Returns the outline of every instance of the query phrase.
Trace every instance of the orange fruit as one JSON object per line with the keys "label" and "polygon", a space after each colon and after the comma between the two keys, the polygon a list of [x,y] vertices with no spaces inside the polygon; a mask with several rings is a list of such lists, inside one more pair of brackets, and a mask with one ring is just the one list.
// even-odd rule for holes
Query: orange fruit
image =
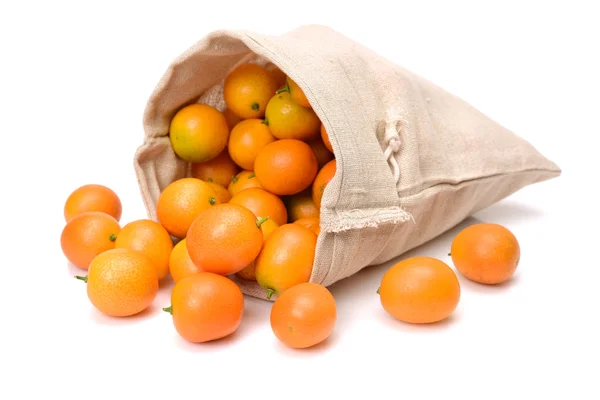
{"label": "orange fruit", "polygon": [[87,295],[93,306],[101,312],[107,315],[117,317],[124,317],[134,315],[148,308],[154,300],[157,294],[159,285],[154,266],[149,258],[138,252],[128,249],[120,248],[106,251],[94,258],[90,265],[87,277],[77,276],[80,280],[87,282]]}
{"label": "orange fruit", "polygon": [[263,237],[260,227],[261,221],[257,221],[255,215],[245,207],[235,204],[228,203],[218,205],[200,214],[189,228],[186,247],[192,262],[205,271],[226,275],[234,274],[250,264],[256,258],[262,247]]}
{"label": "orange fruit", "polygon": [[279,195],[294,195],[304,190],[309,187],[315,178],[318,171],[318,163],[315,154],[312,150],[309,145],[299,140],[291,139],[285,139],[283,140],[278,140],[267,145],[260,151],[256,159],[254,171],[258,180],[264,189],[272,193]]}
{"label": "orange fruit", "polygon": [[304,217],[306,218],[301,218],[293,222],[294,224],[298,224],[303,226],[309,229],[318,236],[320,233],[320,218],[318,217]]}
{"label": "orange fruit", "polygon": [[454,264],[459,272],[467,278],[473,281],[484,284],[498,284],[506,281],[514,275],[520,260],[520,245],[514,234],[504,226],[491,223],[480,223],[465,228],[454,238],[451,248],[451,256]]}
{"label": "orange fruit", "polygon": [[326,340],[333,331],[337,318],[336,301],[328,289],[319,284],[307,282],[299,284],[288,289],[277,298],[273,304],[270,314],[270,325],[275,335],[281,342],[290,347],[299,349],[311,347]]}
{"label": "orange fruit", "polygon": [[234,127],[235,125],[241,121],[242,121],[242,118],[241,118],[228,108],[224,108],[226,109],[223,112],[224,118],[225,116],[230,132]]}
{"label": "orange fruit", "polygon": [[169,270],[172,278],[175,283],[190,275],[203,271],[192,262],[187,250],[186,239],[181,239],[174,247],[171,253],[169,261]]}
{"label": "orange fruit", "polygon": [[192,177],[206,181],[211,181],[220,185],[227,186],[231,180],[231,178],[237,174],[240,170],[230,157],[228,149],[224,149],[219,155],[212,159],[202,163],[193,163],[191,166],[191,177]]}
{"label": "orange fruit", "polygon": [[246,189],[253,188],[262,188],[262,186],[259,182],[254,172],[250,171],[242,171],[232,178],[228,186],[228,190],[232,197],[238,193]]}
{"label": "orange fruit", "polygon": [[321,138],[317,138],[307,142],[311,147],[316,156],[318,161],[318,166],[320,170],[325,164],[335,158],[333,154],[325,145]]}
{"label": "orange fruit", "polygon": [[215,108],[206,104],[191,104],[180,109],[171,120],[169,131],[170,140],[174,151],[180,158],[186,161],[196,163],[208,161],[214,158],[222,152],[227,143],[229,132],[229,128],[226,120],[223,114]]}
{"label": "orange fruit", "polygon": [[[266,239],[270,236],[273,231],[279,227],[279,225],[271,219],[267,219],[262,223],[260,227],[263,234],[263,244]],[[252,263],[243,269],[236,273],[238,276],[244,279],[254,281],[256,280],[255,273],[255,265],[254,260]]]}
{"label": "orange fruit", "polygon": [[80,187],[73,191],[68,197],[64,206],[64,213],[65,221],[68,222],[74,217],[85,212],[94,211],[103,212],[110,215],[119,221],[122,214],[122,205],[120,200],[116,193],[106,186],[95,184],[88,184]]}
{"label": "orange fruit", "polygon": [[228,148],[229,153],[232,159],[237,165],[246,170],[253,170],[254,166],[254,162],[259,151],[265,146],[275,140],[264,120],[256,119],[247,119],[236,125],[231,132],[229,139]]}
{"label": "orange fruit", "polygon": [[247,208],[260,218],[264,217],[268,217],[279,225],[285,224],[287,221],[287,211],[283,202],[279,197],[260,188],[250,188],[240,192],[231,198],[229,202],[231,204],[237,204]]}
{"label": "orange fruit", "polygon": [[321,206],[321,202],[323,194],[327,185],[331,180],[334,176],[336,172],[336,160],[334,159],[328,163],[320,170],[315,179],[312,185],[312,197],[316,207],[320,210]]}
{"label": "orange fruit", "polygon": [[315,217],[319,218],[319,210],[314,203],[312,198],[312,194],[310,190],[306,190],[295,195],[289,196],[285,198],[284,203],[286,204],[288,217],[288,222],[293,222],[302,218]]}
{"label": "orange fruit", "polygon": [[64,227],[61,234],[61,248],[66,258],[74,265],[80,268],[87,270],[92,260],[98,255],[115,247],[115,241],[121,229],[117,220],[113,217],[105,213],[104,212],[85,212],[74,217]]}
{"label": "orange fruit", "polygon": [[286,79],[287,77],[285,73],[278,68],[278,67],[271,63],[269,63],[266,67],[266,68],[272,75],[275,81],[275,85],[278,89],[283,87],[286,83]]}
{"label": "orange fruit", "polygon": [[231,195],[227,188],[217,183],[210,181],[208,181],[209,186],[215,191],[216,197],[219,203],[226,203],[231,199]]}
{"label": "orange fruit", "polygon": [[196,178],[182,178],[171,183],[163,190],[158,199],[156,209],[158,220],[172,236],[182,239],[186,236],[188,230],[193,221],[204,211],[219,203],[215,191],[208,183]]}
{"label": "orange fruit", "polygon": [[155,268],[157,277],[160,281],[167,276],[169,272],[169,260],[173,247],[173,242],[170,235],[164,227],[157,222],[147,219],[141,219],[126,224],[121,230],[115,242],[115,248],[125,248],[142,253],[150,259]]}
{"label": "orange fruit", "polygon": [[292,99],[299,105],[305,107],[312,108],[305,94],[301,88],[291,78],[287,77],[286,82],[286,87],[281,91],[286,91],[290,93]]}
{"label": "orange fruit", "polygon": [[321,122],[315,112],[310,108],[304,107],[296,103],[288,92],[281,92],[273,96],[269,101],[266,108],[265,117],[272,134],[279,139],[289,139],[310,140],[319,136],[319,131]]}
{"label": "orange fruit", "polygon": [[321,138],[326,148],[332,153],[334,153],[330,140],[325,127],[322,123],[320,129],[321,134]]}
{"label": "orange fruit", "polygon": [[171,306],[162,310],[171,313],[174,326],[179,335],[187,341],[198,343],[207,342],[223,338],[235,332],[241,323],[244,309],[244,297],[239,287],[231,280],[226,277],[217,274],[206,272],[200,272],[183,279],[176,283],[172,290],[171,297]]}
{"label": "orange fruit", "polygon": [[273,294],[279,295],[291,287],[300,283],[308,282],[312,273],[317,239],[316,235],[306,227],[296,224],[284,224],[275,230],[264,243],[263,247],[255,262],[256,281],[267,291],[267,298],[270,299]]}
{"label": "orange fruit", "polygon": [[267,69],[259,65],[251,63],[246,63],[239,66],[229,73],[225,80],[223,89],[225,102],[228,108],[243,119],[256,118],[263,118],[265,114],[266,105],[277,89],[275,78]]}
{"label": "orange fruit", "polygon": [[440,260],[429,257],[413,257],[399,262],[386,271],[383,277],[378,292],[380,296],[380,301],[385,311],[398,320],[410,323],[433,323],[447,318],[455,309],[459,302],[461,292],[459,282],[455,273],[450,267]]}

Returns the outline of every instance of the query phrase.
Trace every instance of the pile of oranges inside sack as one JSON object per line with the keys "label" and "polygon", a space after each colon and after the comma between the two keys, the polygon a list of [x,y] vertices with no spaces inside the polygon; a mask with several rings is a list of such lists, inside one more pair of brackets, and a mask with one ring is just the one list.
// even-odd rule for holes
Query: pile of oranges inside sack
{"label": "pile of oranges inside sack", "polygon": [[[69,262],[88,272],[75,277],[86,282],[88,301],[101,312],[112,317],[128,317],[146,310],[155,300],[160,282],[170,276],[173,281],[170,303],[162,309],[171,314],[174,328],[186,340],[197,343],[212,341],[231,335],[243,323],[244,295],[231,277],[255,281],[264,288],[272,302],[270,320],[273,333],[283,343],[294,348],[307,348],[322,342],[333,332],[337,315],[335,299],[326,287],[310,282],[320,224],[319,215],[324,189],[336,172],[336,162],[326,130],[298,85],[278,69],[247,62],[235,68],[224,80],[223,93],[226,107],[223,112],[208,104],[193,104],[182,107],[172,118],[169,134],[175,155],[191,164],[191,176],[174,181],[161,192],[156,208],[158,221],[143,219],[121,224],[122,204],[116,193],[106,186],[95,184],[83,185],[70,194],[64,206],[65,225],[61,237],[62,250]],[[441,260],[429,257],[411,257],[387,269],[377,289],[383,309],[402,322],[420,324],[437,322],[450,316],[458,306],[461,288],[455,271]],[[520,252],[516,237],[504,226],[483,223],[467,227],[452,240],[451,256],[456,269],[470,280],[484,284],[498,284],[510,278],[517,268]]]}

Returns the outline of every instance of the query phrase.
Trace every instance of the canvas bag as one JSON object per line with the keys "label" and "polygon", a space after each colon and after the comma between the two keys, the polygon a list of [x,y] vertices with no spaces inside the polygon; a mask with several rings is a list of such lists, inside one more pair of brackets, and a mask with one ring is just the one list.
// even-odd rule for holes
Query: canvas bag
{"label": "canvas bag", "polygon": [[[273,63],[300,86],[328,132],[337,161],[337,171],[324,192],[321,209],[321,233],[318,238],[311,281],[328,286],[368,266],[382,263],[428,241],[456,225],[472,214],[506,197],[525,186],[559,176],[561,172],[557,165],[542,155],[530,144],[450,93],[325,26],[307,25],[278,36],[240,30],[214,31],[191,47],[172,62],[149,98],[142,120],[146,138],[135,154],[134,165],[148,217],[156,221],[156,202],[162,190],[175,180],[189,175],[189,165],[174,154],[168,136],[170,120],[181,107],[196,102],[209,104],[223,111],[222,84],[228,73],[240,63],[255,62],[264,65]],[[267,293],[255,282],[246,281],[232,276],[245,294],[265,299]]]}

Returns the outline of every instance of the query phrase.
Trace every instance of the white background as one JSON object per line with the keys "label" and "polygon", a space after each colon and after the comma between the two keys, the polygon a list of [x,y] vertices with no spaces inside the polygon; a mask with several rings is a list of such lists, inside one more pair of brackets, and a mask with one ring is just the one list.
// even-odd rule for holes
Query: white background
{"label": "white background", "polygon": [[[600,78],[598,12],[573,0],[559,4],[502,1],[495,3],[367,1],[334,6],[332,1],[197,1],[183,2],[97,2],[2,2],[0,9],[0,130],[2,138],[1,257],[0,399],[57,397],[64,398],[250,398],[271,399],[344,398],[351,393],[369,399],[466,398],[598,398],[599,314],[598,156]],[[203,345],[190,345],[177,335],[168,316],[159,309],[169,304],[169,287],[163,287],[150,312],[139,317],[115,320],[100,315],[88,302],[83,284],[72,277],[81,271],[68,267],[59,245],[65,199],[74,188],[87,183],[102,183],[116,190],[124,204],[123,223],[146,217],[133,170],[133,155],[143,136],[141,122],[146,100],[171,60],[213,29],[241,28],[277,34],[307,23],[326,24],[455,93],[526,139],[563,169],[561,178],[529,187],[474,216],[480,220],[503,224],[514,232],[522,245],[522,260],[514,280],[500,287],[483,287],[461,279],[462,297],[455,314],[446,322],[431,326],[411,326],[391,319],[380,306],[376,290],[382,275],[393,262],[366,270],[331,287],[340,312],[334,334],[322,345],[307,351],[290,351],[278,343],[268,324],[270,303],[247,298],[243,325],[230,339]],[[445,255],[458,228],[405,255],[425,254],[451,262]]]}

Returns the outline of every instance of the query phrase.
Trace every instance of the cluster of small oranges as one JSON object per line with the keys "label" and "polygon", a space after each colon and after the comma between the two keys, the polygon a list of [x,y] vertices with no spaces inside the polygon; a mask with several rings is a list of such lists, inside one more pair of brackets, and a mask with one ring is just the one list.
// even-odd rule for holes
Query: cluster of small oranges
{"label": "cluster of small oranges", "polygon": [[[287,345],[296,348],[311,347],[325,340],[332,332],[336,319],[336,303],[328,288],[310,281],[320,227],[321,200],[326,186],[336,174],[336,162],[326,130],[299,86],[278,69],[247,63],[237,67],[225,78],[223,91],[226,108],[223,112],[207,104],[189,104],[178,110],[171,120],[169,135],[175,155],[190,164],[190,176],[176,180],[163,189],[156,204],[156,221],[148,219],[135,220],[121,227],[122,206],[119,197],[110,189],[101,185],[84,185],[70,194],[64,206],[65,224],[61,238],[62,251],[72,264],[89,272],[76,278],[86,281],[88,298],[97,309],[110,316],[125,317],[140,313],[153,303],[161,281],[170,276],[175,283],[171,293],[171,305],[163,309],[172,314],[173,326],[183,338],[192,342],[205,342],[231,335],[241,324],[244,307],[244,296],[232,277],[256,282],[265,289],[268,299],[276,295],[269,320],[275,336]],[[460,287],[455,272],[441,260],[425,257],[415,257],[398,263],[387,271],[378,290],[383,308],[399,320],[415,323],[436,322],[449,316],[459,303]],[[452,256],[458,270],[470,279],[483,283],[498,283],[512,276],[518,262],[518,243],[509,231],[498,225],[482,224],[467,229],[457,236],[452,248]]]}

